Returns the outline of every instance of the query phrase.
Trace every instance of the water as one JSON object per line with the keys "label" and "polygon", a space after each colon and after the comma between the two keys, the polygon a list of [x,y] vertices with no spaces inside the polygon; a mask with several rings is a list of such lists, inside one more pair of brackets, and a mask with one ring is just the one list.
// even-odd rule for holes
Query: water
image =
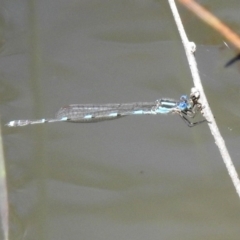
{"label": "water", "polygon": [[[11,239],[138,239],[229,239],[239,239],[239,202],[207,126],[203,124],[194,128],[188,128],[180,118],[175,116],[147,116],[129,117],[117,120],[91,124],[60,123],[22,128],[3,128],[10,199],[10,231]],[[61,106],[77,103],[96,103],[150,101],[163,97],[178,98],[183,94],[189,94],[192,83],[183,49],[168,6],[166,1],[59,1],[36,1],[22,2],[10,0],[4,2],[1,9],[1,54],[0,58],[1,78],[1,114],[3,123],[16,119],[53,117]],[[198,49],[196,55],[208,97],[216,118],[236,165],[239,158],[239,73],[236,66],[228,69],[221,67],[235,54],[229,51],[220,51],[218,47],[222,44],[222,39],[181,8],[190,39],[195,41]],[[213,0],[208,7],[227,21],[231,15],[231,25],[239,27],[239,14],[235,11],[239,6],[238,1],[228,1],[228,5]],[[208,34],[201,34],[206,30]]]}

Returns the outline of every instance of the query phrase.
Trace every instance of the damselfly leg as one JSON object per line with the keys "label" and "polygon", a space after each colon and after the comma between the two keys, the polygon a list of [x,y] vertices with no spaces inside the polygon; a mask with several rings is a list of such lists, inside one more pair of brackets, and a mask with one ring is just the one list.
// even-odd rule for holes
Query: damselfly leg
{"label": "damselfly leg", "polygon": [[190,97],[191,98],[184,100],[188,102],[188,105],[189,107],[183,110],[178,112],[179,115],[189,127],[193,127],[202,123],[207,122],[207,120],[206,119],[195,122],[190,121],[188,118],[193,118],[195,117],[197,113],[201,112],[202,108],[202,105],[198,102],[199,96],[200,98],[199,92],[195,92],[191,93]]}

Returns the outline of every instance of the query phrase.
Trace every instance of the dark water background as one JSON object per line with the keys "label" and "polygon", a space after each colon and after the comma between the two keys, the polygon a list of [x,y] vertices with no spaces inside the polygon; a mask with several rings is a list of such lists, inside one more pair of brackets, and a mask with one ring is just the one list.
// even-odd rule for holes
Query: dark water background
{"label": "dark water background", "polygon": [[[220,240],[239,239],[240,203],[207,125],[188,128],[178,116],[139,116],[91,124],[58,123],[9,129],[3,125],[3,132],[7,169],[10,206],[10,239],[49,240],[70,239],[103,240],[117,239],[156,240],[163,239],[190,240],[215,239]],[[17,119],[52,117],[61,106],[74,103],[96,103],[152,101],[162,97],[178,98],[183,94],[188,94],[193,84],[181,42],[167,2],[150,0],[71,0],[67,1],[43,0],[28,1],[2,0],[0,10],[0,93],[2,123]],[[240,76],[238,63],[227,70],[222,67],[235,53],[230,49],[221,49],[223,38],[182,7],[180,12],[190,40],[197,44],[197,59],[205,90],[210,104],[235,164],[239,170],[240,110]],[[199,1],[239,33],[240,29],[239,0],[222,1]]]}

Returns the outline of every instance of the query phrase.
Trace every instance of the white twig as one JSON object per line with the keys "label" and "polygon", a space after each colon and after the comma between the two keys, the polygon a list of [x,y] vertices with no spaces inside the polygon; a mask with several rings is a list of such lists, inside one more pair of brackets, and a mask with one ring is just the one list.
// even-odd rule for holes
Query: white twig
{"label": "white twig", "polygon": [[202,111],[209,124],[208,124],[211,132],[215,140],[215,142],[218,147],[229,174],[232,180],[235,187],[237,193],[240,198],[240,181],[237,173],[232,161],[225,144],[224,140],[221,135],[218,128],[213,115],[206,98],[200,78],[194,53],[196,47],[194,43],[189,41],[186,34],[180,17],[174,0],[168,0],[180,35],[184,46],[189,65],[193,79],[194,84],[197,89],[200,93],[200,102],[204,107]]}
{"label": "white twig", "polygon": [[9,240],[9,207],[8,203],[9,203],[8,199],[7,184],[6,168],[5,166],[4,153],[2,141],[2,134],[1,125],[0,127],[0,220],[2,228],[2,231],[0,231],[0,238],[1,238],[5,240]]}

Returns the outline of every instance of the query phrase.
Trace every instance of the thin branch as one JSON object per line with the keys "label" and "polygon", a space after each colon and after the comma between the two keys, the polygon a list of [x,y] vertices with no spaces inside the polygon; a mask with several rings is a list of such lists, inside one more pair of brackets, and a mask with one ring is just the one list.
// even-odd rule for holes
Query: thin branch
{"label": "thin branch", "polygon": [[185,6],[197,16],[216,30],[221,34],[230,42],[237,48],[240,50],[240,37],[225,24],[210,12],[196,2],[192,0],[177,0]]}
{"label": "thin branch", "polygon": [[1,125],[0,127],[0,216],[1,220],[0,221],[2,226],[2,230],[3,230],[1,238],[5,240],[9,240],[9,213],[8,198],[6,172],[4,157],[4,153],[3,149],[2,140]]}
{"label": "thin branch", "polygon": [[179,14],[174,0],[168,0],[180,35],[184,46],[189,65],[193,79],[194,84],[197,89],[200,93],[200,102],[204,107],[202,111],[209,124],[208,124],[211,132],[215,140],[215,142],[218,147],[229,174],[232,180],[237,193],[240,198],[240,181],[237,173],[232,161],[225,144],[224,140],[221,135],[216,123],[214,117],[207,101],[206,95],[205,95],[199,74],[195,57],[193,49],[194,43],[189,41],[186,34]]}

